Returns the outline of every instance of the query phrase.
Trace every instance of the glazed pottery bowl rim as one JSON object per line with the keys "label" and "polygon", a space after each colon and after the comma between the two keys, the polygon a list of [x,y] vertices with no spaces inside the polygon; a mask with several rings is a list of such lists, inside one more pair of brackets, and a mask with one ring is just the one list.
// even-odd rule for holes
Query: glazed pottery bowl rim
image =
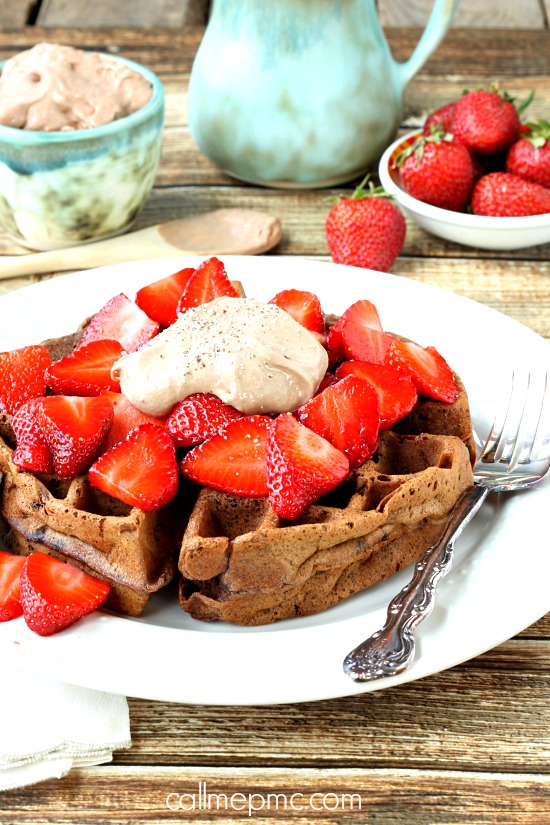
{"label": "glazed pottery bowl rim", "polygon": [[489,230],[522,230],[549,227],[550,223],[550,213],[529,216],[515,217],[499,217],[476,215],[470,213],[448,210],[428,204],[413,197],[404,191],[390,171],[390,164],[393,156],[415,138],[422,134],[422,130],[418,129],[401,136],[388,146],[381,157],[379,164],[379,176],[383,187],[389,194],[394,196],[399,204],[410,212],[436,222],[449,224],[470,229]]}
{"label": "glazed pottery bowl rim", "polygon": [[[123,133],[141,125],[159,113],[163,113],[165,96],[163,85],[159,77],[150,69],[130,59],[117,55],[113,55],[107,52],[100,52],[116,61],[121,62],[142,76],[151,84],[152,94],[146,104],[136,111],[108,123],[93,127],[66,131],[39,131],[22,129],[0,124],[0,143],[17,145],[21,147],[65,143],[69,149],[71,144],[77,144],[95,139],[103,139]],[[6,61],[0,61],[0,74]]]}

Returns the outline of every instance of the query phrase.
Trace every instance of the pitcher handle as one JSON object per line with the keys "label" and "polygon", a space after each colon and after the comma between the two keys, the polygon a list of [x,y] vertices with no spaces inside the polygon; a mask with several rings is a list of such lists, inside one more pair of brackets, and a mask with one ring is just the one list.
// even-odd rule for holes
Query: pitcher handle
{"label": "pitcher handle", "polygon": [[405,62],[396,64],[403,88],[407,85],[441,43],[451,24],[459,0],[435,0],[429,20],[417,45],[409,59]]}

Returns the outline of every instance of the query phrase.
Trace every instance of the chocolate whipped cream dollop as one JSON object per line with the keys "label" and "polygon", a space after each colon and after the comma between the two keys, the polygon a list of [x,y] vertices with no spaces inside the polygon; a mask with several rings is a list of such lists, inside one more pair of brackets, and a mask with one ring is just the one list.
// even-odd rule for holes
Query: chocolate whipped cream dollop
{"label": "chocolate whipped cream dollop", "polygon": [[138,350],[122,357],[114,365],[111,376],[120,382],[122,392],[134,405],[147,414],[161,416],[170,412],[177,402],[194,393],[213,393],[245,414],[273,414],[295,410],[313,396],[326,372],[329,360],[326,351],[313,335],[278,306],[249,298],[223,297],[189,310],[179,316],[175,323]]}
{"label": "chocolate whipped cream dollop", "polygon": [[151,84],[143,77],[112,57],[96,52],[88,52],[63,45],[40,43],[6,61],[0,75],[0,124],[33,131],[72,131],[99,126],[121,118],[142,108],[150,99],[152,92]]}

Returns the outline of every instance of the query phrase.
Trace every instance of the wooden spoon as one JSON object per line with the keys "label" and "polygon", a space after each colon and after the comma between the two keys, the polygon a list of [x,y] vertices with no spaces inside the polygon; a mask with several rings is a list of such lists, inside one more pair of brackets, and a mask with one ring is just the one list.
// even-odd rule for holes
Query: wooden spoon
{"label": "wooden spoon", "polygon": [[160,257],[233,254],[249,255],[262,253],[274,247],[281,239],[281,225],[279,219],[267,213],[247,209],[229,208],[216,210],[202,215],[174,220],[158,225],[104,240],[82,244],[62,249],[17,256],[0,257],[0,279],[39,273],[91,268],[111,264]]}

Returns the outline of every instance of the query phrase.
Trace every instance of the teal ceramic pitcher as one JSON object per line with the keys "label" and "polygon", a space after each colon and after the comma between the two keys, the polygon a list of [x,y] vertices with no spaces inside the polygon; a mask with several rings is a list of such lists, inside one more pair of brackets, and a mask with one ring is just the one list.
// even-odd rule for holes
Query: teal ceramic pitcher
{"label": "teal ceramic pitcher", "polygon": [[365,172],[394,137],[401,117],[403,94],[407,84],[441,42],[450,25],[458,0],[435,0],[429,23],[409,60],[398,64],[392,57],[377,16],[374,0],[214,0],[211,16],[192,69],[188,100],[188,115],[192,136],[204,154],[233,177],[266,186],[299,188],[329,186],[351,180]]}

